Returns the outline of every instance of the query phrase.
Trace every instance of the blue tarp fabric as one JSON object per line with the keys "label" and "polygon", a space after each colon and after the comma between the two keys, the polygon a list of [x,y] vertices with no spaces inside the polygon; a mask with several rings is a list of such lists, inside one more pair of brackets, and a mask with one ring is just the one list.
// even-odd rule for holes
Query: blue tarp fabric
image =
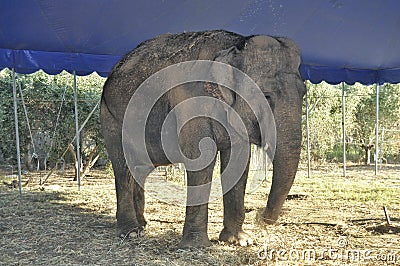
{"label": "blue tarp fabric", "polygon": [[0,1],[0,68],[13,68],[19,73],[31,73],[41,69],[50,74],[55,74],[65,70],[83,75],[95,72],[106,77],[115,63],[125,54],[134,48],[141,42],[159,34],[216,29],[224,29],[245,35],[264,34],[289,37],[298,43],[302,51],[301,73],[304,79],[317,83],[323,80],[333,84],[344,81],[350,84],[357,82],[367,84],[388,82],[393,83],[400,83],[400,1],[396,0],[234,0],[227,1],[209,0],[198,1],[192,0],[145,0],[141,1],[117,0],[66,0],[62,1],[44,0]]}

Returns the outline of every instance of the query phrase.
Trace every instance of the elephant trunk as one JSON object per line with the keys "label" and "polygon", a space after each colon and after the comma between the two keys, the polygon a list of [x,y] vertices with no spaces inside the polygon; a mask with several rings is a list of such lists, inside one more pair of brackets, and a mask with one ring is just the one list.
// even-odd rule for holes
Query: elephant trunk
{"label": "elephant trunk", "polygon": [[273,171],[272,184],[266,208],[263,214],[264,221],[269,224],[275,223],[279,216],[283,205],[293,183],[297,170],[300,156],[302,135],[301,132],[301,120],[302,96],[296,92],[290,97],[283,97],[276,103],[274,112],[276,127],[276,149],[273,164]]}

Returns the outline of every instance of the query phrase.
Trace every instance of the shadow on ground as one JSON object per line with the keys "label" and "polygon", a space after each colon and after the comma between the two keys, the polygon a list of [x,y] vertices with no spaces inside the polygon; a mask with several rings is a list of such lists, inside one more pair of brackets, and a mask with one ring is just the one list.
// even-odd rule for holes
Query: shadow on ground
{"label": "shadow on ground", "polygon": [[192,264],[196,265],[213,264],[239,264],[237,252],[240,252],[243,263],[248,263],[252,257],[254,261],[257,255],[250,250],[240,249],[236,252],[232,252],[232,247],[219,245],[214,239],[214,246],[209,248],[193,250],[177,250],[176,247],[180,239],[181,232],[170,230],[161,230],[157,232],[151,232],[142,239],[122,239],[116,236],[115,221],[114,215],[109,213],[103,214],[89,210],[84,204],[71,202],[71,195],[67,192],[48,191],[26,192],[20,196],[16,190],[3,190],[1,192],[0,204],[0,265],[7,265],[141,265]]}

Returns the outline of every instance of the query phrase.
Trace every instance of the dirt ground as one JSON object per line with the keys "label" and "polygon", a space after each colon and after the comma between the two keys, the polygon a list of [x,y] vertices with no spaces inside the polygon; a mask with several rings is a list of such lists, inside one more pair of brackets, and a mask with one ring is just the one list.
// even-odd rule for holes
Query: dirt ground
{"label": "dirt ground", "polygon": [[[312,171],[309,179],[305,167],[300,167],[295,183],[284,206],[284,210],[277,224],[267,226],[258,222],[258,217],[265,205],[271,181],[266,182],[254,193],[246,195],[246,217],[244,228],[254,238],[254,245],[247,247],[239,247],[218,242],[218,235],[222,228],[222,199],[209,203],[209,237],[213,243],[213,247],[180,251],[176,247],[182,234],[185,207],[169,205],[151,197],[147,197],[145,215],[148,222],[145,236],[139,239],[122,239],[116,236],[116,202],[113,177],[106,171],[95,170],[83,180],[80,192],[70,173],[53,175],[41,189],[39,185],[39,177],[45,178],[44,172],[24,175],[24,179],[31,178],[20,196],[18,190],[9,186],[14,177],[2,175],[0,187],[0,265],[400,265],[400,166],[385,166],[377,177],[372,167],[348,167],[346,178],[342,177],[342,169],[337,165],[329,165]],[[387,207],[391,221],[389,226],[386,221],[383,206]]]}

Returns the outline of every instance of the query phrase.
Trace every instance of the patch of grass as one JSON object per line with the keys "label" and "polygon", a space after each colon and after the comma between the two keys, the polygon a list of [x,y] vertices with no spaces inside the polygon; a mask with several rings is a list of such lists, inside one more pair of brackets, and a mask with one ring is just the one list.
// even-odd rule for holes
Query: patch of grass
{"label": "patch of grass", "polygon": [[400,181],[398,177],[397,169],[382,170],[382,174],[375,176],[372,168],[361,167],[359,168],[349,168],[347,177],[343,177],[340,167],[334,171],[330,171],[327,173],[323,171],[311,171],[311,178],[307,178],[304,172],[298,173],[292,191],[297,191],[297,193],[305,193],[324,200],[339,201],[343,201],[361,204],[380,205],[400,205]]}

